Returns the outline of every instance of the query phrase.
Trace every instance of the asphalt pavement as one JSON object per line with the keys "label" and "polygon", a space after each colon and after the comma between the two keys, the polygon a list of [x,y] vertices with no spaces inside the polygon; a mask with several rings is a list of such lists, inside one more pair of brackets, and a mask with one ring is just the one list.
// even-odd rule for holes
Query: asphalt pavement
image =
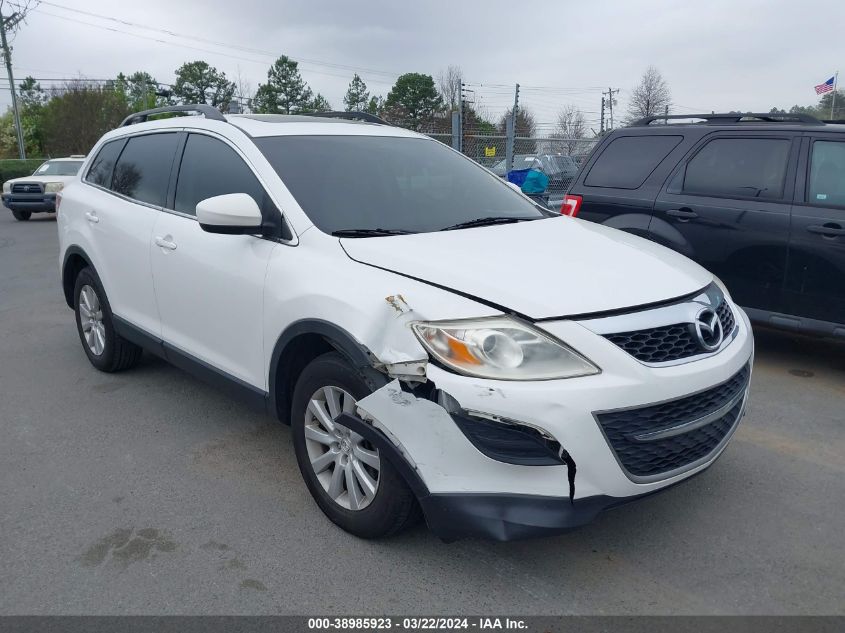
{"label": "asphalt pavement", "polygon": [[445,545],[421,526],[394,538],[371,543],[348,535],[326,520],[311,499],[298,472],[288,427],[254,412],[194,378],[147,354],[138,369],[111,375],[98,372],[87,361],[60,289],[56,224],[49,215],[18,223],[5,208],[0,211],[0,614],[811,614],[845,614],[845,345],[759,330],[749,412],[724,455],[703,475],[664,493],[606,513],[591,525],[554,538],[507,543],[471,540]]}

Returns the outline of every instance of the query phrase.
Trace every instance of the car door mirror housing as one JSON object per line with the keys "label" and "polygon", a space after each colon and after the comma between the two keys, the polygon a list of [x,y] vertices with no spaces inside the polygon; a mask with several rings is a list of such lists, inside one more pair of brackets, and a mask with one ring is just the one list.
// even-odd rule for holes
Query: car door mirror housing
{"label": "car door mirror housing", "polygon": [[254,234],[262,232],[263,219],[259,206],[251,196],[245,193],[233,193],[208,198],[200,201],[196,207],[196,217],[202,229],[208,233],[231,234]]}

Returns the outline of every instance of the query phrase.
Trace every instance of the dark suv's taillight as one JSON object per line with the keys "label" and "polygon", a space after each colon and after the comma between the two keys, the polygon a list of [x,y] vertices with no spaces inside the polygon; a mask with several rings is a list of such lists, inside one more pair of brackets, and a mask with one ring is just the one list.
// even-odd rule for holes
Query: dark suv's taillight
{"label": "dark suv's taillight", "polygon": [[561,210],[561,215],[567,215],[571,217],[576,217],[580,210],[582,202],[582,196],[578,195],[572,195],[566,194],[564,198]]}

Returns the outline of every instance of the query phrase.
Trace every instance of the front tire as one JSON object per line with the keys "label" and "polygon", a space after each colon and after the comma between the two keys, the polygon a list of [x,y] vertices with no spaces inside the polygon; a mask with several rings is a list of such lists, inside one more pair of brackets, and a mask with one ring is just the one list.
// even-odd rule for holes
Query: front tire
{"label": "front tire", "polygon": [[12,210],[12,213],[16,220],[21,221],[28,221],[31,216],[31,212],[28,211]]}
{"label": "front tire", "polygon": [[346,531],[363,538],[378,538],[395,534],[415,522],[420,514],[415,497],[401,476],[383,456],[361,436],[332,421],[340,412],[355,412],[355,402],[368,395],[370,390],[362,379],[340,354],[332,352],[316,358],[303,371],[294,389],[291,419],[294,447],[299,467],[308,488],[320,508],[329,519]]}
{"label": "front tire", "polygon": [[123,338],[115,331],[113,317],[106,295],[98,278],[90,268],[86,267],[76,277],[74,292],[74,308],[78,332],[85,352],[92,365],[102,371],[111,373],[129,368],[137,364],[142,354],[142,349],[137,345]]}

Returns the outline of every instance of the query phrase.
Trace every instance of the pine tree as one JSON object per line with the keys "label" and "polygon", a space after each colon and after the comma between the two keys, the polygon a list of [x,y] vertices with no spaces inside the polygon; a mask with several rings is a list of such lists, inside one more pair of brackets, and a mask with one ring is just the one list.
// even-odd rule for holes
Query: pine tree
{"label": "pine tree", "polygon": [[256,113],[271,113],[292,114],[308,110],[312,100],[312,91],[300,75],[297,62],[282,54],[269,69],[267,83],[259,85],[254,101],[253,108]]}
{"label": "pine tree", "polygon": [[346,111],[364,111],[367,107],[370,99],[370,95],[366,85],[357,73],[355,73],[343,100],[346,107]]}

